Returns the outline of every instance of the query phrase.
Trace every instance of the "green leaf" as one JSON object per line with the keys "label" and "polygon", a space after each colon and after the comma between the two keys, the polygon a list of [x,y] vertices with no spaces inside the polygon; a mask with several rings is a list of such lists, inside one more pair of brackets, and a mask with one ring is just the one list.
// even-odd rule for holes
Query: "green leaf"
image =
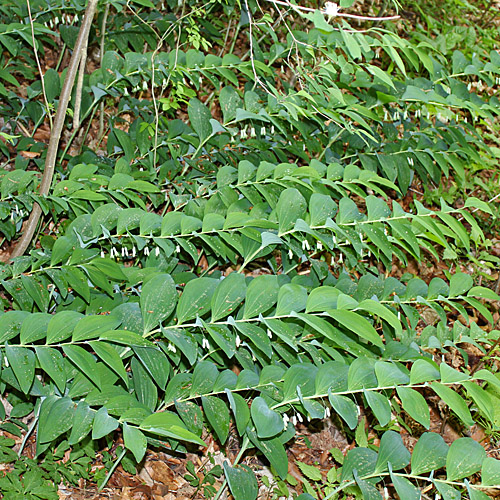
{"label": "green leaf", "polygon": [[211,322],[217,321],[230,314],[235,314],[236,308],[238,307],[245,297],[247,288],[244,275],[239,273],[233,272],[223,279],[218,285],[212,297],[211,303],[212,309],[212,315]]}
{"label": "green leaf", "polygon": [[188,430],[198,436],[201,436],[203,432],[203,415],[199,405],[191,401],[181,401],[183,402],[176,401],[175,406],[178,413]]}
{"label": "green leaf", "polygon": [[401,499],[410,500],[421,500],[421,495],[420,490],[413,485],[409,480],[403,477],[399,476],[393,474],[391,469],[390,476],[397,493]]}
{"label": "green leaf", "polygon": [[394,314],[387,308],[378,302],[370,299],[366,299],[361,302],[356,308],[356,310],[361,310],[369,312],[378,316],[383,319],[394,328],[397,337],[399,338],[402,334],[402,326],[396,315]]}
{"label": "green leaf", "polygon": [[47,398],[42,404],[40,411],[37,439],[39,443],[47,443],[52,441],[65,432],[69,430],[73,422],[75,411],[75,405],[71,398],[67,397],[51,399]]}
{"label": "green leaf", "polygon": [[260,350],[269,358],[271,358],[273,350],[272,349],[272,343],[265,330],[256,325],[252,323],[239,321],[235,323],[236,329],[243,335],[248,339]]}
{"label": "green leaf", "polygon": [[102,385],[95,361],[92,355],[79,345],[63,345],[62,349],[68,358],[72,361],[76,368],[84,374],[92,382],[99,387]]}
{"label": "green leaf", "polygon": [[430,415],[428,403],[420,393],[411,388],[398,386],[396,389],[404,410],[416,421],[422,425],[428,430],[430,426]]}
{"label": "green leaf", "polygon": [[147,441],[145,436],[138,428],[130,426],[126,423],[123,423],[123,434],[124,444],[126,448],[130,450],[133,454],[135,458],[138,463],[142,460],[145,454],[147,446]]}
{"label": "green leaf", "polygon": [[464,204],[464,208],[475,208],[483,211],[491,215],[493,215],[493,213],[489,204],[475,197],[467,197]]}
{"label": "green leaf", "polygon": [[78,294],[88,303],[90,302],[90,289],[88,283],[88,279],[86,275],[80,269],[72,267],[74,268],[63,268],[64,276],[68,283],[74,291]]}
{"label": "green leaf", "polygon": [[307,205],[306,201],[300,192],[295,188],[288,188],[281,193],[276,207],[276,212],[278,217],[279,227],[279,231],[278,236],[282,235],[294,227],[297,219],[304,219],[307,209]]}
{"label": "green leaf", "polygon": [[61,311],[54,315],[50,321],[47,328],[47,338],[46,340],[47,344],[51,344],[63,341],[70,337],[77,323],[84,317],[81,313],[74,311]]}
{"label": "green leaf", "polygon": [[13,338],[21,332],[22,325],[26,318],[30,316],[30,313],[26,311],[8,311],[0,316],[0,343],[4,343],[9,340]]}
{"label": "green leaf", "polygon": [[59,96],[61,89],[60,79],[59,75],[57,71],[51,68],[49,68],[43,76],[46,96],[48,102],[51,103]]}
{"label": "green leaf", "polygon": [[134,352],[161,390],[164,390],[171,371],[171,368],[167,357],[160,349],[147,347],[134,347]]}
{"label": "green leaf", "polygon": [[198,346],[195,339],[190,332],[186,329],[169,328],[165,329],[162,326],[162,334],[185,355],[191,365],[194,364],[198,356]]}
{"label": "green leaf", "polygon": [[36,346],[35,349],[38,360],[41,367],[52,379],[61,393],[64,394],[66,383],[66,374],[64,360],[62,355],[57,349],[46,347]]}
{"label": "green leaf", "polygon": [[482,463],[481,476],[481,484],[488,486],[498,486],[500,483],[500,460],[495,459],[491,457],[486,457]]}
{"label": "green leaf", "polygon": [[474,374],[475,379],[487,381],[490,384],[498,389],[500,389],[500,379],[496,376],[490,371],[485,369],[481,369]]}
{"label": "green leaf", "polygon": [[322,312],[328,309],[335,309],[337,305],[338,298],[341,292],[336,288],[329,286],[320,286],[312,290],[307,299],[306,312]]}
{"label": "green leaf", "polygon": [[409,376],[395,363],[380,361],[375,362],[375,371],[379,386],[382,387],[390,387],[394,385],[403,385],[409,383]]}
{"label": "green leaf", "polygon": [[175,414],[168,411],[155,413],[149,416],[141,423],[140,428],[142,430],[174,439],[180,441],[191,442],[205,447],[207,445],[198,436],[187,430],[179,417]]}
{"label": "green leaf", "polygon": [[317,226],[325,224],[328,217],[333,219],[337,207],[335,203],[330,196],[318,193],[312,193],[309,203],[309,209],[311,216],[311,226]]}
{"label": "green leaf", "polygon": [[80,319],[74,328],[72,338],[75,343],[84,340],[88,340],[94,338],[99,337],[101,333],[106,332],[115,328],[120,325],[120,321],[117,317],[110,315],[96,315],[92,316],[86,316]]}
{"label": "green leaf", "polygon": [[154,10],[155,6],[151,0],[131,0],[132,2],[145,7],[152,8],[153,8]]}
{"label": "green leaf", "polygon": [[127,276],[124,273],[121,267],[114,261],[108,258],[95,258],[89,263],[96,267],[100,271],[108,277],[116,281],[123,281],[127,280]]}
{"label": "green leaf", "polygon": [[[328,472],[327,475],[327,482],[331,484],[337,482],[338,475],[338,471],[335,466],[332,466]],[[332,452],[332,450],[338,450],[335,453],[337,454],[339,451],[342,456],[342,460],[343,460],[343,456],[339,449],[338,448],[334,448],[329,451]]]}
{"label": "green leaf", "polygon": [[190,122],[195,132],[199,136],[200,142],[204,142],[212,133],[212,126],[209,120],[212,118],[209,108],[196,98],[192,98],[189,102],[188,109],[188,114]]}
{"label": "green leaf", "polygon": [[253,445],[257,447],[274,468],[280,478],[284,480],[286,478],[288,471],[288,457],[283,445],[278,438],[275,438],[263,440],[259,439],[257,435],[249,429],[248,429],[247,433]]}
{"label": "green leaf", "polygon": [[353,472],[354,478],[355,476],[356,483],[360,489],[364,500],[382,500],[382,497],[380,493],[377,488],[367,481],[361,479],[358,474],[356,470]]}
{"label": "green leaf", "polygon": [[76,191],[70,195],[70,198],[91,201],[107,201],[107,197],[94,191],[85,189],[80,190]]}
{"label": "green leaf", "polygon": [[123,234],[136,228],[140,226],[140,222],[142,218],[146,212],[139,208],[127,208],[122,210],[118,213],[117,224],[117,234]]}
{"label": "green leaf", "polygon": [[333,394],[330,392],[328,396],[333,409],[338,413],[347,424],[351,430],[355,429],[357,425],[358,421],[358,410],[357,406],[351,399],[346,396]]}
{"label": "green leaf", "polygon": [[434,484],[439,493],[441,494],[444,500],[461,500],[462,496],[460,491],[445,483],[440,481],[435,481]]}
{"label": "green leaf", "polygon": [[304,396],[309,396],[315,394],[315,378],[318,371],[318,368],[309,363],[298,363],[291,366],[286,372],[284,376],[283,389],[283,401],[289,401],[297,398],[297,387],[300,387],[301,394]]}
{"label": "green leaf", "polygon": [[341,30],[342,37],[346,46],[348,51],[353,59],[357,59],[361,58],[362,52],[361,54],[361,49],[356,39],[355,34],[349,33],[345,30]]}
{"label": "green leaf", "polygon": [[279,289],[278,280],[277,276],[271,275],[262,275],[253,279],[247,289],[243,318],[253,318],[266,311],[275,305],[278,297]]}
{"label": "green leaf", "polygon": [[316,10],[312,13],[306,13],[302,15],[307,18],[314,23],[315,28],[323,32],[328,33],[332,32],[334,28],[329,24],[325,18],[324,14],[320,10]]}
{"label": "green leaf", "polygon": [[176,306],[177,298],[177,294],[174,281],[169,274],[159,274],[147,281],[142,287],[140,302],[141,310],[144,321],[144,334],[148,333],[170,315]]}
{"label": "green leaf", "polygon": [[67,259],[70,255],[74,249],[74,245],[73,241],[69,238],[65,236],[60,236],[62,237],[57,238],[52,249],[51,262],[51,266],[58,264],[64,260],[64,263],[66,263]]}
{"label": "green leaf", "polygon": [[454,369],[446,363],[441,362],[440,367],[441,381],[443,384],[458,383],[462,383],[470,378],[468,374],[458,371]]}
{"label": "green leaf", "polygon": [[475,286],[470,289],[467,294],[468,297],[484,298],[489,300],[493,300],[497,301],[500,300],[500,296],[490,289],[482,286]]}
{"label": "green leaf", "polygon": [[368,404],[372,410],[380,425],[384,427],[390,422],[391,418],[391,409],[388,398],[384,396],[384,395],[374,391],[366,391],[365,389],[364,394]]}
{"label": "green leaf", "polygon": [[48,307],[49,301],[49,292],[45,289],[43,284],[31,276],[26,275],[22,274],[21,277],[22,284],[28,293],[35,302],[37,306],[42,312],[46,312]]}
{"label": "green leaf", "polygon": [[315,390],[316,394],[321,395],[328,393],[329,388],[332,393],[341,392],[347,390],[348,367],[349,366],[338,361],[330,361],[323,364],[319,368],[315,380]]}
{"label": "green leaf", "polygon": [[473,280],[471,276],[464,273],[458,272],[453,275],[450,280],[450,287],[449,296],[454,297],[465,294],[473,285]]}
{"label": "green leaf", "polygon": [[75,410],[71,429],[71,433],[68,439],[69,446],[76,444],[86,437],[91,430],[95,412],[91,409],[87,402],[83,401],[80,401]]}
{"label": "green leaf", "polygon": [[118,219],[118,214],[123,209],[114,203],[110,203],[99,206],[92,214],[91,217],[91,223],[93,234],[96,236],[101,234],[103,230],[102,227],[103,227],[109,231],[115,227]]}
{"label": "green leaf", "polygon": [[284,430],[284,423],[280,414],[270,409],[265,400],[261,397],[256,397],[253,401],[251,407],[251,416],[257,430],[257,436],[262,439],[274,437]]}
{"label": "green leaf", "polygon": [[375,375],[374,366],[374,360],[370,358],[357,357],[349,366],[348,379],[348,389],[353,390],[364,388],[373,388],[378,386],[377,380]]}
{"label": "green leaf", "polygon": [[228,389],[224,389],[229,402],[231,409],[233,413],[236,426],[239,436],[243,435],[250,419],[250,411],[247,403],[244,398],[240,395],[232,392]]}
{"label": "green leaf", "polygon": [[138,334],[131,331],[121,329],[119,330],[115,330],[105,331],[99,334],[99,340],[103,341],[107,341],[128,346],[148,347],[155,348],[155,344],[144,338]]}
{"label": "green leaf", "polygon": [[122,379],[127,388],[129,386],[129,380],[127,374],[120,356],[115,348],[109,343],[97,340],[89,342],[90,347],[93,349],[97,356],[109,366],[112,370],[116,372],[118,376]]}
{"label": "green leaf", "polygon": [[232,86],[226,86],[221,89],[219,96],[219,100],[221,108],[223,115],[223,120],[225,124],[226,124],[236,118],[236,112],[237,108],[242,108],[242,100],[237,92]]}
{"label": "green leaf", "polygon": [[101,407],[97,412],[94,417],[92,429],[92,439],[96,440],[106,436],[118,428],[119,424],[119,421],[112,417],[108,415],[108,411],[105,407]]}
{"label": "green leaf", "polygon": [[479,443],[468,437],[456,439],[451,445],[446,459],[447,479],[450,481],[455,481],[472,475],[480,470],[486,456],[486,451]]}
{"label": "green leaf", "polygon": [[400,434],[393,431],[386,431],[382,436],[380,442],[380,446],[375,471],[380,472],[387,470],[388,466],[389,462],[393,470],[398,470],[407,466],[410,462],[410,453],[404,445]]}
{"label": "green leaf", "polygon": [[322,480],[322,476],[321,472],[317,467],[298,461],[296,463],[301,471],[303,475],[305,475],[309,480],[317,482]]}
{"label": "green leaf", "polygon": [[190,393],[191,396],[196,395],[203,395],[211,392],[219,373],[218,369],[214,363],[209,361],[201,361],[194,367]]}
{"label": "green leaf", "polygon": [[9,363],[15,375],[21,389],[23,393],[28,394],[34,379],[36,358],[32,350],[24,347],[7,346],[5,348],[5,353]]}
{"label": "green leaf", "polygon": [[343,196],[339,203],[339,208],[338,213],[336,219],[337,224],[342,225],[349,224],[361,219],[364,216],[360,213],[356,203],[349,198]]}
{"label": "green leaf", "polygon": [[218,280],[211,278],[204,277],[191,280],[186,285],[178,303],[176,312],[178,324],[182,324],[199,316],[201,317],[209,311],[211,306],[211,299],[219,282]]}
{"label": "green leaf", "polygon": [[372,343],[377,346],[382,347],[384,346],[383,342],[373,326],[364,318],[358,314],[348,310],[330,309],[327,312],[333,319],[350,331],[355,333],[362,338]]}
{"label": "green leaf", "polygon": [[215,396],[202,396],[202,403],[206,418],[214,430],[221,444],[224,444],[227,439],[229,432],[229,426],[230,420],[229,411],[224,401]]}
{"label": "green leaf", "polygon": [[378,454],[373,450],[363,447],[357,447],[350,450],[346,456],[342,468],[341,482],[352,480],[354,470],[356,470],[358,475],[361,477],[372,474],[375,469],[375,465],[377,461]]}
{"label": "green leaf", "polygon": [[[153,184],[147,181],[141,180],[133,180],[127,184],[126,189],[131,189],[143,193],[155,193],[159,192],[159,188]],[[155,217],[153,216],[158,214],[148,213],[149,219],[150,224],[154,219],[160,221],[161,221],[161,216]],[[149,222],[141,219],[140,225],[141,224]],[[145,234],[142,232],[141,230],[141,234]],[[160,226],[158,224],[158,229]]]}
{"label": "green leaf", "polygon": [[234,500],[256,500],[258,495],[258,484],[254,473],[247,467],[242,465],[235,467],[231,467],[229,463],[226,460],[223,465],[226,478]]}
{"label": "green leaf", "polygon": [[181,230],[181,221],[186,215],[182,213],[177,211],[173,211],[171,212],[167,212],[163,218],[161,230],[161,236],[170,236],[175,234],[179,234]]}
{"label": "green leaf", "polygon": [[364,67],[375,77],[374,81],[378,80],[383,83],[395,90],[394,82],[388,73],[381,69],[377,66],[372,64],[368,64]]}
{"label": "green leaf", "polygon": [[440,378],[440,372],[436,365],[433,361],[424,359],[417,359],[413,364],[411,369],[410,376],[410,382],[412,385],[416,384],[420,384],[424,382],[433,381]]}
{"label": "green leaf", "polygon": [[33,313],[24,320],[22,324],[20,335],[21,344],[25,345],[43,339],[46,335],[48,325],[53,316],[47,313]]}
{"label": "green leaf", "polygon": [[228,358],[232,358],[236,351],[236,340],[235,335],[231,332],[227,326],[223,325],[212,325],[202,322],[203,325],[210,336],[220,348]]}
{"label": "green leaf", "polygon": [[467,483],[467,488],[470,500],[488,500],[492,497],[481,491],[475,487],[471,486],[470,483]]}
{"label": "green leaf", "polygon": [[431,387],[436,393],[464,423],[468,426],[474,425],[474,421],[471,416],[470,411],[462,397],[450,388],[438,382],[432,382]]}
{"label": "green leaf", "polygon": [[158,391],[156,385],[148,372],[138,359],[132,358],[130,365],[132,375],[131,380],[131,385],[133,386],[134,394],[138,401],[154,412],[158,404]]}
{"label": "green leaf", "polygon": [[307,290],[299,284],[287,283],[279,289],[276,312],[277,316],[289,315],[292,311],[298,313],[305,309],[307,301]]}
{"label": "green leaf", "polygon": [[440,469],[446,465],[446,459],[449,449],[443,438],[439,434],[431,432],[426,432],[420,437],[413,450],[411,461],[411,473],[414,475],[420,475],[427,472]]}
{"label": "green leaf", "polygon": [[[115,127],[113,129],[113,133],[116,137],[121,148],[124,154],[125,159],[128,164],[133,160],[136,146],[129,135],[124,131]],[[119,60],[119,56],[111,51],[104,54],[103,67],[107,68],[111,73],[119,70],[117,63]],[[129,209],[124,209],[120,215],[124,214]],[[106,198],[103,199],[107,202]],[[93,193],[90,190],[89,193]],[[119,221],[118,225],[120,225]]]}
{"label": "green leaf", "polygon": [[468,396],[472,399],[481,412],[491,423],[495,423],[495,417],[494,404],[491,395],[482,388],[470,381],[463,382],[463,385],[467,391]]}

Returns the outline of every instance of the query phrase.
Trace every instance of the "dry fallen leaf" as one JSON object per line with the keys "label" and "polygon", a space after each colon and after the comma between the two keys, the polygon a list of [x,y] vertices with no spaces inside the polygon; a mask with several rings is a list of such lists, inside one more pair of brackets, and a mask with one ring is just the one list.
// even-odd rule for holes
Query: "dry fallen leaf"
{"label": "dry fallen leaf", "polygon": [[21,156],[25,157],[23,158],[28,158],[30,159],[39,157],[41,153],[40,152],[24,151],[20,151]]}

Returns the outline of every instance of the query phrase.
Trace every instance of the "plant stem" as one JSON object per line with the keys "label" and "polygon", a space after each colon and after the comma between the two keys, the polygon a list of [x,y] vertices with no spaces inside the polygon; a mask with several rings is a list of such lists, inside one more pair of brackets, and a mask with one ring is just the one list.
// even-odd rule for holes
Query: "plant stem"
{"label": "plant stem", "polygon": [[94,116],[97,108],[93,108],[90,120],[89,121],[86,129],[84,133],[78,149],[78,154],[81,154],[84,145],[90,129],[92,122]]}
{"label": "plant stem", "polygon": [[80,67],[78,75],[76,90],[75,99],[74,109],[73,124],[73,129],[76,130],[80,127],[80,115],[82,94],[86,63],[87,59],[87,51],[88,39],[84,44],[81,50],[80,61]]}
{"label": "plant stem", "polygon": [[64,57],[64,56],[66,49],[66,44],[64,43],[62,47],[60,55],[55,69],[57,70],[55,71],[59,71],[60,66]]}
{"label": "plant stem", "polygon": [[128,449],[124,448],[123,449],[121,453],[117,458],[110,470],[108,472],[102,483],[98,486],[98,491],[102,491],[102,490],[106,485],[114,472],[121,461],[124,457]]}
{"label": "plant stem", "polygon": [[49,102],[48,101],[45,86],[44,76],[42,70],[40,62],[36,45],[36,40],[35,38],[33,21],[31,11],[30,1],[28,0],[27,3],[28,12],[31,28],[33,48],[35,58],[40,76],[41,82],[42,92],[43,96],[50,127],[52,129],[53,124],[52,123],[52,116],[50,112]]}
{"label": "plant stem", "polygon": [[37,415],[34,420],[31,426],[28,430],[23,438],[23,439],[18,452],[18,457],[21,457],[23,451],[27,441],[38,423],[39,417],[39,415]]}
{"label": "plant stem", "polygon": [[[87,6],[85,16],[80,28],[78,36],[69,65],[59,100],[59,105],[55,116],[48,147],[44,170],[39,189],[39,195],[44,196],[48,194],[51,186],[57,158],[60,139],[73,86],[81,55],[82,48],[87,42],[91,25],[97,5],[97,0],[89,0]],[[42,211],[40,204],[34,203],[33,209],[27,222],[25,231],[19,240],[12,253],[10,259],[22,256],[30,244],[35,233]],[[4,259],[9,259],[8,256]]]}
{"label": "plant stem", "polygon": [[326,152],[338,139],[343,132],[345,130],[341,129],[330,141],[326,148],[324,148],[322,152],[318,158],[319,161],[321,161],[326,153]]}
{"label": "plant stem", "polygon": [[[427,482],[438,482],[444,484],[465,488],[467,484],[460,482],[433,478],[432,476],[428,477],[410,474],[393,472],[392,475],[409,479],[419,480]],[[324,498],[323,500],[329,500],[341,491],[350,486],[356,485],[356,480],[351,480],[345,482],[339,486]],[[373,473],[359,478],[360,480],[364,480],[372,478],[385,477],[389,476],[390,472],[379,472],[377,473]],[[493,488],[498,488],[498,486],[469,485],[473,488],[479,490]]]}
{"label": "plant stem", "polygon": [[[250,443],[250,442],[249,438],[245,435],[242,446],[233,464],[233,467],[238,464],[238,463],[247,449]],[[223,483],[217,492],[216,497],[215,495],[214,500],[219,500],[226,487],[227,483],[227,479],[225,479]]]}
{"label": "plant stem", "polygon": [[[101,26],[100,54],[100,66],[102,67],[104,53],[105,41],[105,34],[107,19],[109,12],[110,5],[111,4],[107,3],[105,9]],[[99,126],[99,130],[98,137],[102,138],[104,131],[104,99],[100,105]]]}

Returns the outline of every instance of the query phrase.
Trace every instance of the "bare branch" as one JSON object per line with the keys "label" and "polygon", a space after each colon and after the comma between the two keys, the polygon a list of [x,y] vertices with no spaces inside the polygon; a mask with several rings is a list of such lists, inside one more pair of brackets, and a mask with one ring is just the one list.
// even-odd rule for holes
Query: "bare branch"
{"label": "bare branch", "polygon": [[[59,100],[59,104],[56,113],[48,147],[44,170],[39,189],[39,195],[47,195],[50,189],[53,177],[60,139],[65,120],[67,108],[70,100],[75,78],[80,61],[82,48],[87,43],[91,25],[96,9],[98,0],[89,0],[87,6],[84,18],[82,22],[69,65]],[[13,258],[23,255],[30,244],[35,233],[38,222],[42,212],[40,205],[35,202],[31,213],[22,236],[17,243],[10,257]]]}

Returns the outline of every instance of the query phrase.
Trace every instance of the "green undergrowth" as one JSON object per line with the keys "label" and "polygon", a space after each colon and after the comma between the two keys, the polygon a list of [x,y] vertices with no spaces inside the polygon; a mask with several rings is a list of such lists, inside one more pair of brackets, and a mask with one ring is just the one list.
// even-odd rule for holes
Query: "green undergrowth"
{"label": "green undergrowth", "polygon": [[[0,172],[0,229],[6,257],[36,202],[43,208],[43,223],[28,253],[0,266],[0,380],[2,429],[24,438],[19,451],[6,437],[0,444],[3,461],[15,463],[14,474],[1,478],[3,498],[19,498],[27,491],[35,498],[56,498],[53,484],[84,479],[105,485],[119,462],[130,472],[140,467],[148,448],[201,453],[211,434],[223,453],[231,435],[238,443],[238,458],[199,477],[188,467],[192,487],[218,499],[227,486],[235,500],[257,499],[259,484],[272,488],[267,476],[258,483],[254,471],[269,465],[276,481],[275,495],[294,487],[301,497],[381,499],[385,489],[405,500],[423,498],[422,490],[450,499],[465,497],[480,500],[500,484],[500,462],[469,436],[469,427],[481,424],[494,436],[500,424],[500,379],[491,364],[500,333],[494,319],[499,298],[489,280],[499,260],[493,249],[497,241],[498,126],[500,57],[490,42],[490,27],[472,29],[468,23],[439,24],[433,11],[413,10],[415,20],[358,23],[348,18],[331,19],[319,11],[248,2],[113,1],[100,3],[89,42],[90,52],[102,42],[105,50],[94,71],[84,75],[81,105],[82,126],[72,131],[73,98],[51,192],[44,198],[36,194],[47,150],[35,133],[57,107],[65,72],[61,71],[64,52],[73,48],[84,8],[83,1],[65,7],[32,1],[33,33],[39,58],[58,55],[40,83],[26,4],[5,2],[0,8],[0,42],[5,70],[0,71],[3,168]],[[305,480],[300,485],[288,474],[289,450],[294,445],[297,424],[330,420],[354,446],[345,456],[333,449],[328,472],[315,465],[298,463]],[[446,413],[463,435],[449,446],[431,425],[432,405]],[[90,463],[97,449],[109,449],[120,435],[125,446],[103,458],[104,468],[90,474]],[[343,2],[341,12],[394,13],[396,7]],[[35,439],[36,461],[19,457],[29,439]],[[414,433],[415,445],[408,451],[399,431]],[[246,452],[254,449],[261,462],[246,462]],[[103,110],[103,136],[94,137]],[[431,265],[442,270],[436,275],[422,272]],[[473,43],[485,36],[484,47]]]}

